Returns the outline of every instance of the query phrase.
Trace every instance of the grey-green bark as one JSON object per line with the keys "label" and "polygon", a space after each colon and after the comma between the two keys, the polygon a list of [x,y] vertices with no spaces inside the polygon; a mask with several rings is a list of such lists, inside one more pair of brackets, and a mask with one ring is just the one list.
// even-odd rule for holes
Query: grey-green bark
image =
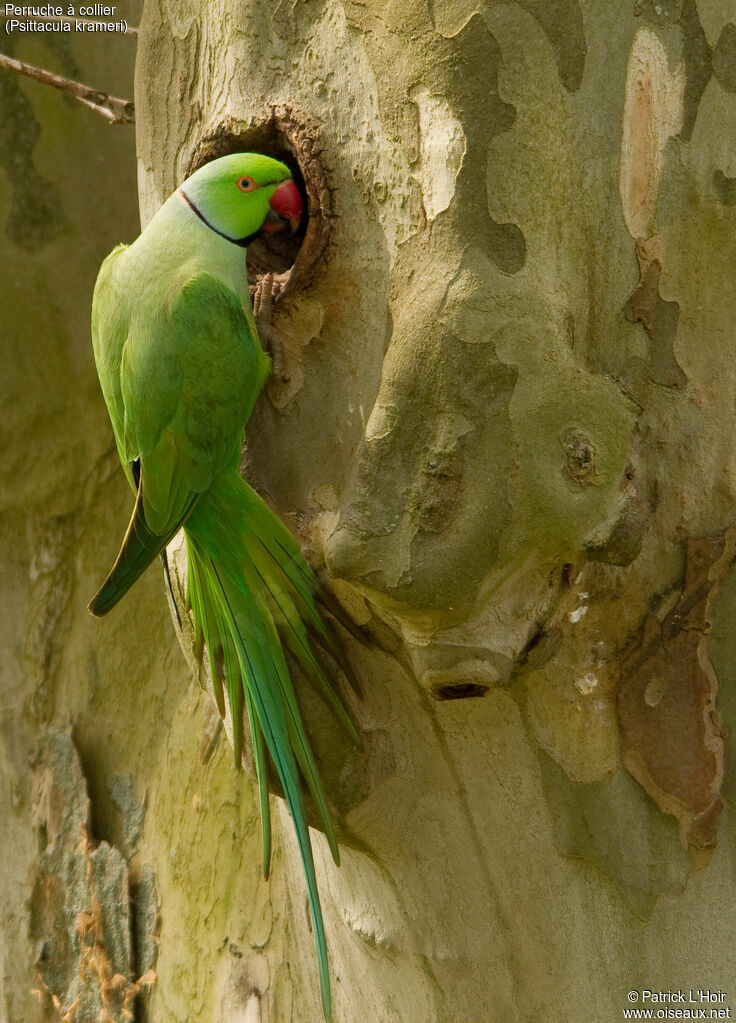
{"label": "grey-green bark", "polygon": [[[286,350],[289,382],[271,384],[248,428],[246,472],[289,522],[372,642],[345,646],[366,693],[352,708],[366,738],[363,752],[351,750],[316,700],[304,701],[340,829],[342,866],[335,869],[315,833],[338,1020],[603,1022],[620,1017],[632,989],[730,989],[734,932],[733,774],[726,737],[734,714],[736,578],[734,560],[733,321],[736,11],[717,0],[519,2],[212,4],[147,2],[136,63],[137,149],[144,220],[196,162],[235,144],[292,147],[321,209],[313,210],[302,263],[274,318]],[[133,885],[148,867],[158,890],[160,950],[146,1004],[151,1021],[245,1019],[319,1021],[319,996],[300,871],[288,817],[275,796],[276,851],[270,883],[260,877],[259,827],[251,777],[234,772],[207,699],[173,648],[160,582],[152,571],[109,623],[86,622],[82,601],[125,526],[123,491],[87,375],[95,421],[74,453],[96,484],[36,461],[26,490],[14,474],[16,593],[8,644],[30,635],[34,662],[13,668],[23,729],[13,731],[18,769],[41,724],[71,717],[91,795],[93,834],[128,854]],[[70,525],[49,555],[31,526],[41,481],[49,472]],[[106,779],[130,773],[138,799],[147,792],[145,824],[131,854]],[[32,866],[28,794],[15,812],[14,841]],[[69,443],[38,406],[37,419],[50,434],[44,452],[67,451]],[[62,627],[39,611],[62,605]],[[29,589],[22,572],[43,565]]]}
{"label": "grey-green bark", "polygon": [[[112,450],[106,413],[90,358],[89,311],[92,288],[101,258],[122,238],[133,239],[139,228],[135,182],[134,128],[111,126],[67,95],[3,71],[0,76],[0,296],[3,367],[0,377],[0,443],[2,447],[0,498],[0,819],[0,1019],[9,1023],[61,1019],[52,1001],[56,994],[64,1011],[78,999],[77,1019],[98,1017],[102,974],[111,967],[109,1003],[119,1016],[138,979],[134,958],[152,962],[146,906],[156,906],[149,867],[130,856],[145,783],[139,782],[140,756],[155,743],[151,731],[142,745],[137,728],[142,718],[157,719],[143,706],[177,684],[185,691],[189,678],[171,634],[157,579],[146,580],[138,595],[107,632],[90,620],[84,605],[118,543],[116,511],[129,500]],[[132,99],[135,41],[118,36],[3,33],[4,53]],[[130,894],[140,886],[143,932],[135,938]],[[117,8],[134,24],[140,13],[133,3]],[[65,733],[71,725],[81,765]],[[150,689],[140,679],[158,679]],[[95,913],[94,898],[105,910]]]}

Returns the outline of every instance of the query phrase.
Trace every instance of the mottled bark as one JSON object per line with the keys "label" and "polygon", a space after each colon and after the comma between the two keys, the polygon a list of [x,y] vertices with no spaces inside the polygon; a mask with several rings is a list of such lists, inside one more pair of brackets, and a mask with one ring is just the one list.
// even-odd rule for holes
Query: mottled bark
{"label": "mottled bark", "polygon": [[[131,125],[113,126],[69,96],[3,70],[0,74],[0,297],[3,367],[0,377],[0,606],[0,834],[0,1018],[5,1023],[31,1023],[61,1019],[96,1020],[105,1006],[115,1020],[123,1020],[155,958],[156,893],[151,866],[136,855],[145,786],[141,755],[156,760],[158,701],[169,688],[185,692],[190,679],[171,635],[158,578],[145,579],[139,593],[105,629],[91,620],[84,607],[118,546],[118,513],[130,499],[119,471],[91,355],[88,312],[98,264],[116,242],[137,234],[134,131]],[[19,59],[132,99],[135,44],[129,37],[14,33],[3,37],[2,49]],[[139,19],[137,4],[117,8],[133,23]]]}
{"label": "mottled bark", "polygon": [[[735,665],[733,268],[735,261],[736,12],[717,0],[501,2],[475,0],[361,4],[328,0],[272,4],[149,0],[139,36],[136,100],[140,196],[144,220],[195,164],[233,148],[263,148],[299,163],[310,198],[310,225],[273,323],[284,343],[288,381],[272,381],[248,426],[245,472],[289,523],[369,642],[344,641],[365,693],[350,704],[366,745],[354,751],[308,687],[299,688],[339,827],[342,866],[333,866],[321,834],[314,832],[338,1020],[599,1023],[620,1017],[631,989],[723,989],[733,1001],[734,785],[728,739]],[[144,1004],[150,1021],[320,1021],[319,993],[300,868],[288,815],[275,794],[275,855],[270,883],[260,877],[259,828],[252,776],[236,772],[183,629],[189,672],[174,653],[159,580],[152,571],[112,622],[88,623],[78,602],[125,527],[126,513],[102,414],[83,435],[59,528],[74,564],[32,538],[17,547],[18,566],[36,565],[33,585],[13,583],[30,609],[16,626],[33,637],[37,678],[18,665],[19,692],[48,694],[15,740],[17,761],[42,723],[71,718],[92,800],[90,835],[122,851],[132,878],[155,877],[160,949]],[[251,252],[251,274],[287,270],[293,251]],[[122,830],[145,790],[146,816],[132,853]],[[30,865],[30,820],[24,803],[14,817],[18,845]],[[107,778],[128,774],[125,807],[117,811]],[[16,499],[18,523],[28,516],[33,490]]]}

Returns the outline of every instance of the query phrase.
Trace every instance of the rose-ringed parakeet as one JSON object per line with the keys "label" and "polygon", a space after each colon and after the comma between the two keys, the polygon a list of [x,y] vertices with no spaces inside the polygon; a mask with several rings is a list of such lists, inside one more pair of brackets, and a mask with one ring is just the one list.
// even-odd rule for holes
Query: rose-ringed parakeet
{"label": "rose-ringed parakeet", "polygon": [[262,155],[237,153],[212,161],[198,170],[171,196],[133,244],[118,246],[103,262],[93,294],[92,331],[95,361],[123,467],[136,497],[134,511],[117,560],[88,609],[96,616],[106,615],[182,527],[185,533],[188,571],[187,596],[199,649],[206,648],[219,710],[224,715],[223,685],[231,710],[235,761],[241,763],[243,710],[247,713],[260,795],[264,873],[269,871],[270,835],[266,750],[274,763],[294,824],[305,875],[317,952],[324,1015],[331,1019],[331,998],[324,929],[300,781],[302,776],[316,805],[336,863],[339,853],[324,793],[298,707],[284,647],[323,693],[356,739],[354,729],[335,691],[315,658],[311,644],[315,640],[345,664],[317,607],[318,582],[291,534],[238,473],[244,426],[270,373],[271,361],[260,346],[251,306],[245,267],[245,248],[260,232],[298,226],[302,211],[300,194],[285,164]]}

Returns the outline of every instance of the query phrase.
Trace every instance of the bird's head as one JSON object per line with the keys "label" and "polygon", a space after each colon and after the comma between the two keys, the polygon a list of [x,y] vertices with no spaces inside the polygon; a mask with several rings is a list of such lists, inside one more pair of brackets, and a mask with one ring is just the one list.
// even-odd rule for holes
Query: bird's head
{"label": "bird's head", "polygon": [[245,246],[262,231],[272,232],[288,228],[293,232],[297,230],[302,216],[302,203],[300,194],[287,165],[267,156],[249,153],[234,153],[214,160],[201,167],[183,183],[177,191],[178,196],[208,227],[235,244]]}

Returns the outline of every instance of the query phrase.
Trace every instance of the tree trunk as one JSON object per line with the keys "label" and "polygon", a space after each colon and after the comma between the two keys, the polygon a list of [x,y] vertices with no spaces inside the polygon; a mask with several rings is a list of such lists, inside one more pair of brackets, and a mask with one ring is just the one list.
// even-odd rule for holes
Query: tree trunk
{"label": "tree trunk", "polygon": [[[272,323],[284,346],[288,381],[271,381],[247,429],[246,474],[286,520],[367,639],[344,644],[365,693],[350,704],[366,745],[355,751],[307,686],[300,693],[338,825],[342,864],[333,866],[323,835],[313,832],[338,1021],[607,1023],[632,1005],[663,1008],[648,992],[683,992],[694,1008],[731,1008],[735,844],[730,806],[733,781],[723,739],[736,710],[729,683],[736,669],[736,572],[733,317],[736,85],[736,11],[715,0],[452,2],[401,4],[148,1],[139,35],[136,96],[140,199],[144,221],[194,166],[233,149],[261,149],[291,161],[309,197],[309,222],[301,249],[251,247],[249,277],[281,271],[285,286]],[[16,571],[36,573],[31,589],[19,586],[13,635],[38,636],[22,692],[36,709],[14,737],[16,769],[40,724],[71,718],[92,805],[88,847],[82,854],[92,898],[99,898],[91,864],[118,851],[133,890],[130,950],[120,994],[148,1021],[321,1021],[316,966],[295,839],[280,797],[271,797],[277,823],[271,880],[260,877],[258,810],[251,774],[235,771],[210,702],[173,652],[160,581],[152,571],[109,623],[87,622],[81,600],[106,568],[127,520],[106,426],[91,396],[85,440],[64,473],[68,538],[46,554],[29,526],[39,493],[17,502]],[[56,732],[40,746],[35,775],[51,793],[71,774],[53,766],[74,752]],[[18,886],[32,854],[27,793],[14,817]],[[85,937],[116,920],[112,896],[78,941],[113,963],[112,940]],[[148,937],[154,907],[160,907],[157,962]],[[60,427],[35,409],[53,451]],[[37,795],[36,816],[53,836],[48,805]],[[48,997],[67,993],[40,964]],[[195,668],[183,614],[182,645]],[[133,796],[147,795],[143,825]]]}

